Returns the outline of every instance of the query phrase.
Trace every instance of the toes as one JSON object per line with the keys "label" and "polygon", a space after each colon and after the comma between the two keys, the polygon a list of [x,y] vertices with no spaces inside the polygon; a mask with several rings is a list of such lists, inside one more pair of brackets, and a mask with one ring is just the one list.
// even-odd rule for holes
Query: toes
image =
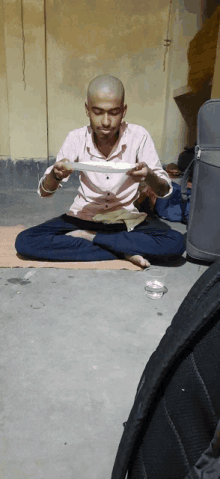
{"label": "toes", "polygon": [[150,265],[150,263],[144,258],[140,255],[126,255],[125,258],[134,264],[140,267],[145,268],[149,267]]}

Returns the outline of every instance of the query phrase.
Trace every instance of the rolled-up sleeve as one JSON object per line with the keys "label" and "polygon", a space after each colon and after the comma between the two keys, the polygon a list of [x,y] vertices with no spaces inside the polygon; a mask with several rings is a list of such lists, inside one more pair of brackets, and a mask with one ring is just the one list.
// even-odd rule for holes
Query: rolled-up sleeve
{"label": "rolled-up sleeve", "polygon": [[153,141],[149,133],[146,130],[146,134],[144,135],[139,147],[137,157],[138,162],[145,162],[150,169],[160,178],[165,179],[169,186],[169,192],[162,197],[158,196],[156,197],[160,198],[168,199],[172,194],[173,190],[172,182],[167,173],[163,168],[159,158]]}

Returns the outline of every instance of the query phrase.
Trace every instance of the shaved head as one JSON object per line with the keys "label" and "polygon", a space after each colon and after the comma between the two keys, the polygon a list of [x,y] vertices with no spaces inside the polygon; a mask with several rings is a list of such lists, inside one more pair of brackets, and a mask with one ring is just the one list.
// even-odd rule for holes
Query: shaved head
{"label": "shaved head", "polygon": [[121,103],[124,103],[124,87],[122,83],[118,78],[108,75],[100,75],[91,81],[88,87],[87,96],[88,104],[90,100],[98,95],[99,97],[103,97],[111,99],[114,98],[121,100]]}
{"label": "shaved head", "polygon": [[90,125],[94,135],[95,142],[99,147],[112,148],[118,139],[120,126],[127,110],[127,105],[124,105],[124,87],[122,83],[118,78],[108,75],[101,75],[92,80],[88,86],[87,97],[87,102],[85,105],[86,113],[90,120]]}

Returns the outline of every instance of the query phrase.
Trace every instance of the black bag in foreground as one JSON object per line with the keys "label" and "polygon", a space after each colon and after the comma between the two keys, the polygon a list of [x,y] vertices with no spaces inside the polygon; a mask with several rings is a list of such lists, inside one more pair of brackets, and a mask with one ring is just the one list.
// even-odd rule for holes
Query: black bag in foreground
{"label": "black bag in foreground", "polygon": [[112,473],[111,479],[170,479],[220,479],[220,473],[220,288],[220,259],[211,265],[195,283],[180,306],[159,345],[148,361],[140,380],[132,409],[127,421],[124,425],[124,430],[118,449]]}
{"label": "black bag in foreground", "polygon": [[194,164],[191,194],[186,246],[186,251],[192,258],[206,261],[211,263],[220,258],[220,216],[219,207],[220,203],[219,199],[220,185],[220,99],[213,99],[205,102],[199,110],[197,118],[197,144],[194,158],[185,171],[181,183],[181,192],[182,202],[187,201],[187,181],[193,164]]}

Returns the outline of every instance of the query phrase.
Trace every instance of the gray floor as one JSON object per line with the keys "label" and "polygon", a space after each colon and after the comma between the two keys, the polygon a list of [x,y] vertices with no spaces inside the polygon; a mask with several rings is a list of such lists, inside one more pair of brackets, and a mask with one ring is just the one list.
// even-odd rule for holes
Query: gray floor
{"label": "gray floor", "polygon": [[[161,300],[151,300],[145,295],[145,271],[109,271],[50,269],[28,269],[22,268],[0,269],[1,310],[1,337],[0,341],[1,375],[1,424],[0,479],[110,479],[116,453],[123,430],[122,423],[127,420],[134,398],[139,380],[146,363],[157,346],[187,293],[208,266],[191,260],[184,254],[182,260],[173,265],[162,266],[167,272],[166,284],[168,291]],[[65,212],[65,207],[70,205],[74,192],[67,190],[59,191],[52,199],[39,199],[34,191],[6,191],[1,193],[1,225],[23,224],[28,227]],[[187,228],[179,223],[169,223],[172,228],[185,233]]]}

